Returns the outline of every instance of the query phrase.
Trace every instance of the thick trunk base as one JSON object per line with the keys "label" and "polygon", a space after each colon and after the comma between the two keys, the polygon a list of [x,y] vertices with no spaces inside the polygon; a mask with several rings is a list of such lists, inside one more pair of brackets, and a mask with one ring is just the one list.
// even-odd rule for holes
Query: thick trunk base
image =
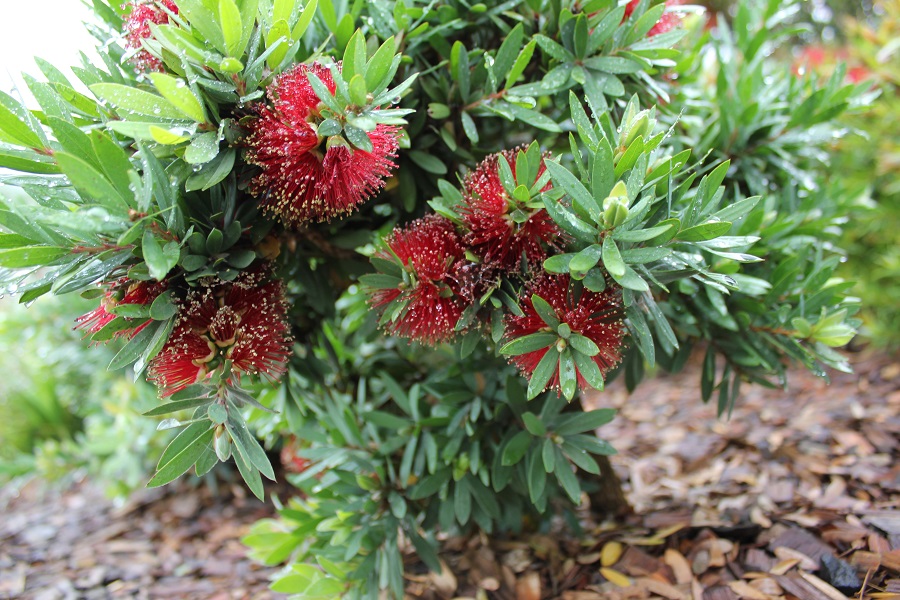
{"label": "thick trunk base", "polygon": [[600,475],[595,475],[584,472],[581,474],[585,482],[590,485],[589,499],[591,504],[591,511],[606,518],[621,518],[633,513],[633,509],[626,498],[621,481],[615,472],[607,456],[596,456],[597,462],[600,467]]}

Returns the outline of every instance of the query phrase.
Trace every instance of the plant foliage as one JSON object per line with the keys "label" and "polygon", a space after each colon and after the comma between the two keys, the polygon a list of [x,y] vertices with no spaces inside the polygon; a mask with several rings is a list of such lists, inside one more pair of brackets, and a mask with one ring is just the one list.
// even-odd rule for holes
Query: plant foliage
{"label": "plant foliage", "polygon": [[71,82],[54,66],[39,61],[44,78],[28,80],[38,111],[0,95],[0,166],[7,167],[0,209],[0,263],[3,285],[27,304],[47,294],[79,293],[98,302],[77,324],[92,344],[121,343],[110,364],[157,383],[163,402],[145,414],[178,433],[162,454],[149,486],[162,485],[192,469],[199,476],[231,458],[256,496],[275,472],[263,447],[289,435],[298,494],[275,521],[260,522],[246,541],[264,562],[292,564],[272,587],[305,598],[403,596],[401,549],[411,545],[430,568],[438,570],[436,534],[461,529],[512,530],[576,508],[601,472],[598,462],[615,450],[594,431],[613,417],[612,409],[585,410],[572,399],[620,374],[632,389],[651,367],[678,370],[694,347],[704,346],[703,401],[716,395],[720,414],[729,412],[744,382],[783,386],[787,362],[794,359],[819,374],[848,367],[836,350],[855,334],[857,305],[836,275],[841,205],[822,202],[817,176],[827,167],[838,116],[871,100],[868,84],[845,84],[842,71],[829,78],[793,76],[769,58],[780,42],[795,32],[796,1],[746,0],[712,29],[698,9],[645,0],[513,0],[482,3],[399,0],[143,0],[123,6],[94,0],[102,65],[83,60]]}

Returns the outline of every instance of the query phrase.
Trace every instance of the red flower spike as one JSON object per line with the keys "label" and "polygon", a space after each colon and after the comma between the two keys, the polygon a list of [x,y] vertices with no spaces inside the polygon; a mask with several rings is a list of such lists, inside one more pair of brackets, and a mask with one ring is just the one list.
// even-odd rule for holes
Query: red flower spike
{"label": "red flower spike", "polygon": [[[387,245],[400,260],[413,282],[407,287],[377,290],[372,296],[371,303],[374,308],[381,308],[398,299],[408,304],[396,320],[387,324],[386,328],[391,334],[430,344],[444,342],[456,336],[455,327],[465,308],[454,273],[459,263],[464,260],[465,252],[453,223],[435,213],[414,221],[402,229],[395,229],[387,240]],[[389,260],[395,260],[391,254],[383,251],[376,256]]]}
{"label": "red flower spike", "polygon": [[[533,306],[531,296],[536,295],[548,302],[554,310],[559,321],[568,325],[573,333],[577,333],[593,341],[601,351],[591,358],[604,376],[622,360],[623,341],[626,331],[621,289],[610,281],[603,292],[592,292],[584,288],[577,299],[572,289],[570,276],[566,275],[557,276],[544,274],[526,285],[519,300],[524,316],[508,315],[505,319],[505,341],[511,341],[530,334],[549,331],[549,327],[542,319]],[[554,346],[511,357],[510,362],[515,365],[525,374],[530,377],[547,351],[557,352]],[[558,369],[549,382],[549,387],[560,389]],[[590,387],[579,370],[577,374],[579,389],[586,389]]]}
{"label": "red flower spike", "polygon": [[304,448],[298,437],[292,435],[284,444],[281,451],[280,456],[282,464],[286,472],[290,473],[299,474],[304,472],[312,465],[312,461],[306,458],[299,456],[298,452]]}
{"label": "red flower spike", "polygon": [[[84,329],[87,337],[102,330],[108,324],[118,317],[110,311],[116,306],[124,304],[149,305],[169,286],[167,281],[160,282],[132,281],[126,278],[122,278],[111,285],[101,300],[97,308],[76,319],[76,329]],[[147,321],[135,327],[123,329],[115,333],[115,337],[125,337],[132,338],[151,322]]]}
{"label": "red flower spike", "polygon": [[349,213],[380,190],[397,165],[393,162],[398,148],[399,127],[380,124],[368,135],[373,147],[372,153],[351,148],[340,137],[322,138],[317,133],[317,126],[321,122],[320,101],[308,80],[307,73],[313,73],[334,93],[335,85],[329,67],[318,63],[302,64],[279,76],[267,91],[272,107],[259,104],[254,107],[257,116],[249,123],[250,133],[245,140],[247,146],[246,159],[248,163],[260,167],[261,172],[251,180],[249,190],[259,201],[262,208],[282,221],[286,226],[295,228],[307,221],[326,221]]}
{"label": "red flower spike", "polygon": [[[534,210],[524,223],[516,223],[511,215],[515,205],[501,183],[499,172],[499,157],[504,156],[515,174],[517,148],[489,156],[472,172],[467,176],[464,185],[465,205],[462,209],[463,220],[468,230],[464,240],[482,259],[485,264],[494,266],[508,273],[519,272],[522,254],[531,266],[539,266],[547,256],[545,245],[556,249],[562,233],[544,209]],[[542,162],[535,181],[515,183],[531,187],[546,169]],[[542,191],[550,189],[550,183]]]}
{"label": "red flower spike", "polygon": [[[647,36],[652,37],[675,29],[682,22],[682,18],[679,14],[672,13],[667,10],[660,19],[648,32]],[[632,0],[625,6],[625,15],[623,21],[630,17],[640,0]],[[682,0],[666,0],[666,8],[682,4]]]}
{"label": "red flower spike", "polygon": [[282,376],[291,353],[291,342],[286,315],[287,307],[283,283],[279,280],[269,280],[266,270],[243,272],[234,282],[219,281],[190,290],[184,300],[180,301],[175,326],[168,340],[160,352],[150,363],[148,379],[159,386],[163,397],[168,396],[217,372],[226,360],[231,360],[231,376],[238,383],[242,374],[261,375],[274,381]]}
{"label": "red flower spike", "polygon": [[167,24],[170,18],[165,9],[178,15],[178,8],[173,0],[144,1],[132,2],[125,5],[131,7],[131,11],[125,19],[124,27],[127,49],[137,51],[130,60],[139,72],[159,72],[164,71],[163,62],[143,48],[142,40],[152,37],[150,24]]}

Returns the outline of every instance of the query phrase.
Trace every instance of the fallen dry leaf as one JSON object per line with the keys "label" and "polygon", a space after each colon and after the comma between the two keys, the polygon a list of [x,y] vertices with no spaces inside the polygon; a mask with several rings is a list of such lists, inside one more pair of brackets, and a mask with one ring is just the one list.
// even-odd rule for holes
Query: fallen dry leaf
{"label": "fallen dry leaf", "polygon": [[603,567],[599,571],[601,575],[611,583],[619,587],[630,587],[633,583],[631,579],[622,573],[611,568]]}
{"label": "fallen dry leaf", "polygon": [[601,551],[600,563],[604,567],[609,567],[618,562],[623,552],[623,545],[619,542],[616,541],[606,542]]}

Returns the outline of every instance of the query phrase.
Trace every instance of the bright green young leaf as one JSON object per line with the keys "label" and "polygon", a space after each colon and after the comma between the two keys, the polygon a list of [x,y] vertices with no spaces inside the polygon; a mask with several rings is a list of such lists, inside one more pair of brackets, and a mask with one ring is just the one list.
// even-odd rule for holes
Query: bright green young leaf
{"label": "bright green young leaf", "polygon": [[185,119],[185,113],[163,97],[129,86],[110,83],[97,83],[90,88],[93,93],[116,108],[126,112],[163,119],[181,120]]}
{"label": "bright green young leaf", "polygon": [[239,57],[243,52],[241,45],[243,30],[243,25],[240,10],[233,0],[219,0],[218,5],[219,22],[221,27],[223,39],[229,56],[234,57]]}
{"label": "bright green young leaf", "polygon": [[[199,123],[203,123],[207,120],[202,104],[184,80],[161,73],[150,73],[149,75],[155,86],[162,96],[183,115]],[[233,5],[233,0],[220,0],[226,3],[230,1]]]}

